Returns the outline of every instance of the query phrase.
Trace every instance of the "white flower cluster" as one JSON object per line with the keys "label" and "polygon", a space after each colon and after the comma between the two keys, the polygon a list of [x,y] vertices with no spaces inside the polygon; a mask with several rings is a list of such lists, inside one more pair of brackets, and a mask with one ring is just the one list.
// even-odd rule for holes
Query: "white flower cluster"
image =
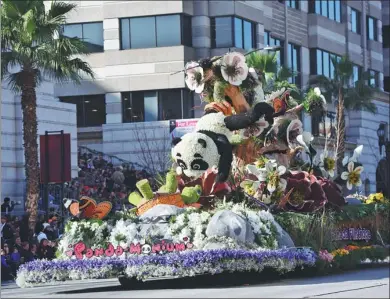
{"label": "white flower cluster", "polygon": [[117,220],[116,224],[110,233],[109,242],[115,247],[119,245],[123,248],[129,247],[128,246],[128,244],[133,243],[137,243],[137,240],[135,240],[137,235],[137,225],[133,222],[130,220],[124,220],[122,219],[118,221]]}

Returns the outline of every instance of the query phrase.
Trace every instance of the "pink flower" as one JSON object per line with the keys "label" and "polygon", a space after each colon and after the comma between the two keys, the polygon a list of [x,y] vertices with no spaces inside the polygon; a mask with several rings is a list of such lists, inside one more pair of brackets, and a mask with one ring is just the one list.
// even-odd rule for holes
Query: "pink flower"
{"label": "pink flower", "polygon": [[326,262],[330,263],[332,262],[334,257],[333,256],[333,255],[326,250],[320,250],[319,253],[319,258],[322,260],[326,261]]}

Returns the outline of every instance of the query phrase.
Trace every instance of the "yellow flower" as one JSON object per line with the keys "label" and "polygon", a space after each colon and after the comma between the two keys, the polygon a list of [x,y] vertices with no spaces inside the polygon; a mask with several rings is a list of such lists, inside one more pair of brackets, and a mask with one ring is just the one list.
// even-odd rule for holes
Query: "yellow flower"
{"label": "yellow flower", "polygon": [[377,203],[381,203],[385,201],[385,199],[382,193],[377,193],[373,194],[370,194],[367,199],[366,202],[366,204]]}
{"label": "yellow flower", "polygon": [[349,251],[345,249],[336,249],[338,250],[334,250],[331,254],[334,256],[338,256],[337,255],[341,256],[348,255],[349,253]]}

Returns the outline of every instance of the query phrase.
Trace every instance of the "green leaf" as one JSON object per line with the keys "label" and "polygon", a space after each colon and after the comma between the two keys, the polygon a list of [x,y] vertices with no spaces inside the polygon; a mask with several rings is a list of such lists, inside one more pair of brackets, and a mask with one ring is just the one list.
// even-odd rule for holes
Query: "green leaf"
{"label": "green leaf", "polygon": [[31,8],[27,13],[22,16],[23,22],[23,29],[30,35],[32,35],[34,32],[36,28],[34,12]]}

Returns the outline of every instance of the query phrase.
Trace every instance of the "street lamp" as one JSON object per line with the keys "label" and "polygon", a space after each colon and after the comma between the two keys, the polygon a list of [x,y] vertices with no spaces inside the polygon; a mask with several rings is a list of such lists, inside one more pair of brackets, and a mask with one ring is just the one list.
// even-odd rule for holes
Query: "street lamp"
{"label": "street lamp", "polygon": [[382,122],[379,126],[378,130],[377,131],[378,141],[380,156],[382,153],[382,146],[386,144],[385,139],[385,124],[383,123]]}

